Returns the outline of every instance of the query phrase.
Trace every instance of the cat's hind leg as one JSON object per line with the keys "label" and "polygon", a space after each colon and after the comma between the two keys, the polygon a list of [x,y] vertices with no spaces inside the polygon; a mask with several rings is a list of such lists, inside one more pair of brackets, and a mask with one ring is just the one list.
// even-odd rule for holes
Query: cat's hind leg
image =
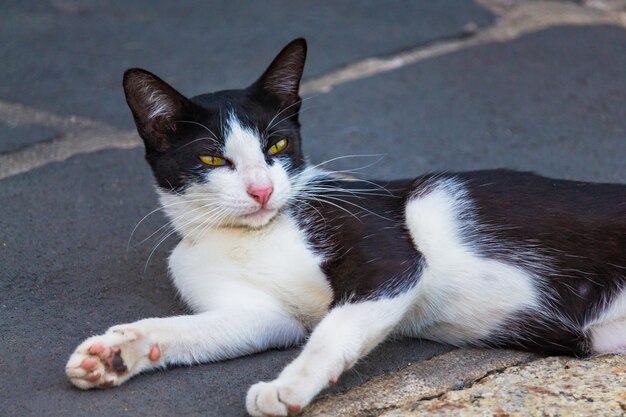
{"label": "cat's hind leg", "polygon": [[299,356],[281,372],[276,380],[269,382],[261,382],[252,386],[247,395],[246,405],[249,413],[255,417],[283,416],[298,412],[304,407],[327,385],[336,381],[343,372],[351,367],[362,357],[386,338],[401,320],[411,304],[413,297],[409,292],[394,298],[384,298],[354,303],[347,303],[333,308],[314,330],[308,342]]}
{"label": "cat's hind leg", "polygon": [[626,353],[626,318],[623,320],[605,324],[604,325],[594,326],[591,331],[591,343],[592,353],[596,354],[613,353]]}
{"label": "cat's hind leg", "polygon": [[626,289],[623,289],[621,294],[614,299],[606,310],[602,312],[599,316],[588,328],[587,332],[590,338],[592,354],[615,353],[626,353]]}
{"label": "cat's hind leg", "polygon": [[270,348],[291,346],[299,342],[306,333],[302,324],[292,317],[282,312],[262,310],[245,310],[218,310],[195,315],[145,319],[137,322],[112,327],[105,334],[89,338],[79,345],[70,358],[66,366],[66,373],[71,382],[80,389],[103,388],[119,385],[138,373],[170,364],[190,364],[223,360],[265,350]]}

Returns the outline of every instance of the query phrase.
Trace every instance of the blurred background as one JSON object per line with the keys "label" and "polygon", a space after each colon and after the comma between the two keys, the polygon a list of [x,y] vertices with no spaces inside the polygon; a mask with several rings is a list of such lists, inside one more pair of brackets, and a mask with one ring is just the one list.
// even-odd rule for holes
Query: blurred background
{"label": "blurred background", "polygon": [[[304,35],[310,45],[303,87],[304,104],[301,117],[305,150],[314,164],[344,155],[377,155],[338,160],[328,166],[337,169],[362,169],[363,176],[387,178],[413,176],[436,170],[451,171],[503,167],[534,171],[551,176],[591,181],[626,182],[626,1],[455,0],[391,1],[107,1],[85,0],[22,1],[0,0],[0,319],[0,415],[243,415],[243,394],[250,383],[272,377],[298,351],[272,352],[221,364],[187,368],[140,377],[117,390],[78,394],[65,380],[63,366],[71,351],[83,338],[121,322],[186,312],[168,282],[165,258],[177,238],[171,237],[150,255],[158,240],[141,241],[166,222],[158,213],[146,219],[128,246],[133,227],[157,205],[152,179],[120,87],[123,70],[139,66],[157,74],[187,96],[248,85],[258,77],[285,43]],[[339,384],[340,391],[386,371],[445,352],[451,348],[427,342],[416,344],[402,341],[386,345]]]}

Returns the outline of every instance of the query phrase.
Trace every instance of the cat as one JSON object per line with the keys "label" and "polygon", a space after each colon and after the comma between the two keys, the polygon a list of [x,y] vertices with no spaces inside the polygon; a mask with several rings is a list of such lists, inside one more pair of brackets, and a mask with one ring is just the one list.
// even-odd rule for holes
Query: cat
{"label": "cat", "polygon": [[301,411],[323,389],[391,334],[425,338],[458,346],[509,347],[547,353],[581,356],[626,351],[626,186],[551,179],[530,173],[501,170],[431,174],[408,180],[368,181],[348,178],[309,163],[302,154],[299,115],[301,101],[299,90],[308,45],[302,38],[287,44],[257,81],[245,89],[221,91],[188,99],[155,75],[137,68],[125,72],[123,88],[156,181],[160,202],[181,240],[169,258],[169,268],[175,287],[195,315],[151,318],[114,327],[81,343],[69,359],[65,372],[74,385],[83,389],[117,386],[140,372],[176,364],[219,361],[273,348],[286,348],[307,341],[298,357],[273,381],[254,384],[247,394],[246,407],[251,416],[283,416]]}

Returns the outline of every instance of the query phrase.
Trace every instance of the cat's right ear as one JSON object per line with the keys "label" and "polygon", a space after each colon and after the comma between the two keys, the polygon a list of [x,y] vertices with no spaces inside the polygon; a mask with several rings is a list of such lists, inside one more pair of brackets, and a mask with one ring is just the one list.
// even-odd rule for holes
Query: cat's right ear
{"label": "cat's right ear", "polygon": [[183,120],[193,104],[181,94],[154,74],[138,68],[128,69],[124,74],[123,83],[126,100],[132,112],[138,132],[144,141],[147,151],[162,151],[168,148],[172,137],[176,130],[177,121]]}

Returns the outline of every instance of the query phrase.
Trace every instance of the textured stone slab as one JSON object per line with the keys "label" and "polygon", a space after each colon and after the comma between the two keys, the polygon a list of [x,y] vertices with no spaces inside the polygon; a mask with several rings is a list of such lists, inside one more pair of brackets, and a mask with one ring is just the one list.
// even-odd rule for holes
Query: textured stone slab
{"label": "textured stone slab", "polygon": [[502,373],[488,376],[469,389],[449,392],[442,396],[433,400],[420,402],[406,408],[385,413],[380,417],[462,417],[485,416],[508,417],[536,417],[585,416],[621,417],[626,414],[626,356],[606,356],[587,361],[575,360],[571,358],[557,357],[542,359],[523,366],[510,368]]}
{"label": "textured stone slab", "polygon": [[489,373],[532,360],[535,356],[528,353],[504,350],[461,349],[453,351],[416,364],[413,364],[398,372],[375,378],[356,388],[352,389],[340,396],[328,395],[314,402],[309,409],[305,410],[304,417],[330,417],[334,416],[351,417],[378,415],[387,409],[414,404],[423,399],[435,397],[451,390],[463,388],[484,377]]}

